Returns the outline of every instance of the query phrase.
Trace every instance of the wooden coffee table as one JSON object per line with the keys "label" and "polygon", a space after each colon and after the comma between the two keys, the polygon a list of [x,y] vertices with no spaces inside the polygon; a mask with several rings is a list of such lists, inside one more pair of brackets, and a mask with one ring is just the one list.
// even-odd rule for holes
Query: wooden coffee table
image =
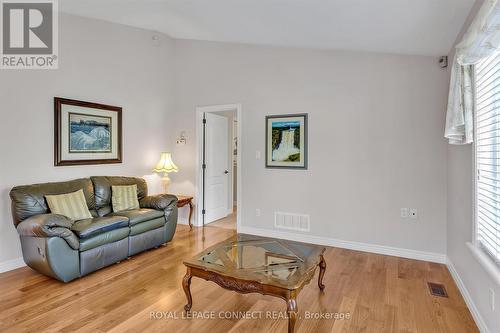
{"label": "wooden coffee table", "polygon": [[192,298],[190,287],[192,277],[197,277],[214,282],[223,288],[242,293],[257,293],[283,298],[287,302],[288,322],[288,332],[293,332],[298,313],[297,306],[297,297],[302,288],[313,278],[317,267],[320,267],[318,286],[322,291],[325,287],[322,282],[327,267],[323,255],[325,247],[290,241],[243,234],[238,234],[209,248],[189,260],[184,261],[187,270],[182,283],[187,299],[184,309],[189,312],[192,307]]}

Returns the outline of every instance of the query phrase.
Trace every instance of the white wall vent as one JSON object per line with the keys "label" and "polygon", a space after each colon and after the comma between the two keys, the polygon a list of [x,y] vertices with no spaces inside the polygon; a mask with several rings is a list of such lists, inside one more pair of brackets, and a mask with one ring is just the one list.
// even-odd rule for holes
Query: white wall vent
{"label": "white wall vent", "polygon": [[275,212],[274,226],[278,229],[284,229],[297,231],[310,232],[310,219],[309,215],[297,214],[293,213],[281,212]]}

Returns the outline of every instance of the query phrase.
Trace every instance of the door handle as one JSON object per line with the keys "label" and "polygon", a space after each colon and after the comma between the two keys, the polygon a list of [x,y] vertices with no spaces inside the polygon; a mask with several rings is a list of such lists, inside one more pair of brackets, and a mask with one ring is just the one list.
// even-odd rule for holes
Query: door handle
{"label": "door handle", "polygon": [[224,174],[228,174],[229,172],[230,171],[226,170],[225,169]]}

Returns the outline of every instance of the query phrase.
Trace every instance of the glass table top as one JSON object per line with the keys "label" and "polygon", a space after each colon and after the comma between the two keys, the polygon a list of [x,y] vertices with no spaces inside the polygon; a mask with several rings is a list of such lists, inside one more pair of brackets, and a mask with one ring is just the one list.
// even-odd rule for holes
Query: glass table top
{"label": "glass table top", "polygon": [[323,253],[324,247],[309,244],[243,234],[239,234],[231,238],[207,249],[193,258],[188,263],[228,274],[237,277],[269,282],[284,285],[296,283],[304,273],[317,265],[319,261],[319,255]]}

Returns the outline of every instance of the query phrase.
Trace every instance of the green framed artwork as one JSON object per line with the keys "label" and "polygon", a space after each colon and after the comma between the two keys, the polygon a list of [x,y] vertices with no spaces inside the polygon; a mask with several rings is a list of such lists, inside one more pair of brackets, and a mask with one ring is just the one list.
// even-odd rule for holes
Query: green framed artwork
{"label": "green framed artwork", "polygon": [[266,168],[307,169],[307,114],[290,114],[286,115],[276,115],[266,116]]}

